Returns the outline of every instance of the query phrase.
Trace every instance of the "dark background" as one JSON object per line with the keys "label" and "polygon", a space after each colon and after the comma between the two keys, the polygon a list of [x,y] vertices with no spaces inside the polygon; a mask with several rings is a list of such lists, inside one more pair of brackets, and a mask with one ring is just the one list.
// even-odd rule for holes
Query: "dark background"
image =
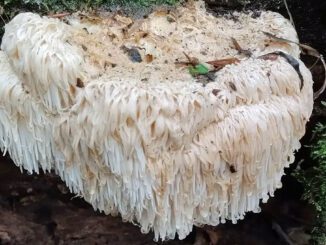
{"label": "dark background", "polygon": [[[59,178],[51,174],[29,175],[25,172],[21,173],[19,169],[12,163],[9,157],[0,157],[0,244],[24,244],[28,243],[35,244],[153,244],[153,234],[142,235],[139,228],[128,223],[123,223],[119,217],[106,216],[94,211],[90,206],[81,199],[71,195]],[[216,228],[208,227],[201,229],[196,228],[192,234],[184,241],[173,241],[168,244],[192,244],[197,239],[198,244],[208,244],[208,238],[216,238],[220,244],[242,244],[263,245],[288,244],[280,234],[278,227],[299,244],[309,238],[308,234],[315,219],[315,213],[312,207],[300,199],[303,188],[291,174],[296,167],[299,160],[304,159],[302,166],[307,169],[315,164],[310,158],[310,150],[307,146],[314,142],[312,131],[317,121],[326,122],[326,118],[318,113],[319,104],[317,101],[316,108],[310,121],[307,126],[307,134],[302,140],[303,147],[296,155],[297,162],[292,165],[283,179],[283,189],[276,191],[276,198],[271,198],[267,204],[263,205],[262,214],[248,214],[244,220],[235,225],[228,224],[221,225]],[[326,2],[321,0],[288,0],[289,5],[301,42],[308,44],[326,55]],[[315,89],[321,86],[324,79],[324,70],[318,65],[312,70],[315,82]],[[269,9],[280,12],[287,17],[287,11],[282,7],[268,6]],[[255,10],[262,6],[256,3],[245,6],[245,10]],[[211,6],[217,12],[229,11],[228,7],[222,7]],[[307,64],[313,62],[311,58],[303,57]],[[326,99],[325,92],[319,100]]]}

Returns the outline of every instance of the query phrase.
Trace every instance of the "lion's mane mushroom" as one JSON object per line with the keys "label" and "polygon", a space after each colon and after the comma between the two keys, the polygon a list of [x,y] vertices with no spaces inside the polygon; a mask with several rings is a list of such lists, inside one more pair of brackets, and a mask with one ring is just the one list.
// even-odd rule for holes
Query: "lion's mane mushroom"
{"label": "lion's mane mushroom", "polygon": [[[82,196],[97,209],[109,214],[120,213],[123,219],[139,223],[143,233],[153,229],[156,239],[174,238],[177,233],[181,239],[185,238],[194,225],[216,225],[229,219],[235,222],[249,211],[259,212],[259,200],[266,201],[280,186],[284,170],[294,159],[293,152],[300,147],[299,139],[305,134],[305,125],[311,114],[313,104],[312,79],[310,72],[299,59],[299,47],[293,43],[282,43],[270,39],[264,32],[295,41],[298,35],[288,21],[277,13],[263,12],[258,19],[242,13],[235,13],[235,18],[215,17],[206,11],[201,1],[189,3],[169,12],[156,11],[144,19],[133,20],[116,14],[96,16],[78,13],[61,20],[26,13],[20,14],[6,25],[0,53],[0,145],[3,152],[7,151],[18,166],[32,172],[55,170],[72,191]],[[185,66],[176,65],[187,61],[185,54],[213,71],[208,82],[201,82],[206,75],[192,76]],[[215,70],[206,64],[226,57],[237,61]],[[248,51],[244,56],[236,45]]]}

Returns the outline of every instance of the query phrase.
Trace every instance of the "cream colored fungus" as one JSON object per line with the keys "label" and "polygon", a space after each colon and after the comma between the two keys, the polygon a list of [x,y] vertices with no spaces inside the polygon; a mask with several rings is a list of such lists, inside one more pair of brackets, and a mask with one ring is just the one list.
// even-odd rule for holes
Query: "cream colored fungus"
{"label": "cream colored fungus", "polygon": [[[8,151],[15,164],[31,172],[48,171],[53,170],[59,174],[71,191],[81,196],[95,208],[110,214],[119,213],[124,220],[138,223],[145,234],[153,228],[156,239],[173,239],[177,233],[182,240],[191,232],[193,225],[216,225],[229,219],[235,222],[249,211],[259,212],[259,200],[266,201],[280,185],[284,170],[294,159],[293,152],[300,148],[299,139],[305,134],[305,125],[311,114],[313,102],[311,73],[299,59],[299,49],[296,44],[278,43],[269,39],[263,31],[297,42],[296,32],[289,22],[277,13],[263,12],[259,18],[253,18],[250,14],[236,13],[236,18],[216,17],[205,11],[203,2],[193,2],[169,12],[156,11],[147,18],[134,20],[117,14],[93,16],[82,13],[76,13],[62,21],[29,13],[20,14],[7,24],[0,51],[0,145],[2,150]],[[187,61],[184,53],[196,58],[210,69],[206,62],[235,56],[240,62],[228,65],[216,72],[214,80],[203,86],[199,78],[191,76],[186,67],[175,65],[177,61]],[[281,56],[274,60],[265,60],[257,57],[275,51],[281,51],[297,59],[303,79],[303,88],[296,70]],[[233,46],[230,38],[235,38],[243,48],[254,53],[251,57],[242,56]]]}

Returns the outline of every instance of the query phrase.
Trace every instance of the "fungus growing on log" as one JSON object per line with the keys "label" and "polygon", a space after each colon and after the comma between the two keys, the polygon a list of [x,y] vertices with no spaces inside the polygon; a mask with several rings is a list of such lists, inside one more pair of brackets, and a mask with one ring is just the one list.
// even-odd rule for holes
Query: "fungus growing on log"
{"label": "fungus growing on log", "polygon": [[171,11],[156,11],[144,19],[133,19],[116,14],[103,13],[96,16],[78,13],[58,19],[23,12],[6,25],[0,53],[0,145],[2,150],[9,153],[15,164],[31,173],[54,170],[65,182],[71,191],[81,196],[95,208],[108,214],[120,214],[123,220],[138,223],[145,234],[153,229],[156,239],[173,239],[177,233],[182,240],[191,232],[193,225],[216,225],[229,219],[235,223],[249,211],[258,212],[261,198],[265,203],[280,185],[284,170],[294,159],[294,151],[300,148],[299,139],[305,134],[305,125],[312,112],[313,96],[311,73],[299,59],[300,49],[295,43],[281,43],[269,38],[264,32],[297,42],[297,35],[290,22],[277,13],[264,12],[256,19],[249,14],[237,13],[236,18],[216,17],[206,11],[202,1],[188,3]]}

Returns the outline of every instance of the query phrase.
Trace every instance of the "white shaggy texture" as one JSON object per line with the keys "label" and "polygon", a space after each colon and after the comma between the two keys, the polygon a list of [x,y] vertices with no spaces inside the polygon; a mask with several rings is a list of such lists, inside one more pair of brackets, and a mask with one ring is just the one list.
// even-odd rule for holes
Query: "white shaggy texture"
{"label": "white shaggy texture", "polygon": [[[182,240],[191,232],[193,225],[216,225],[229,219],[235,222],[249,211],[258,212],[261,199],[265,202],[281,184],[281,179],[285,169],[294,159],[294,151],[300,148],[299,139],[305,134],[305,126],[311,114],[313,105],[312,80],[310,72],[299,59],[299,49],[296,44],[279,43],[268,38],[262,30],[297,42],[296,32],[289,22],[277,13],[263,12],[259,18],[253,18],[248,14],[236,13],[234,18],[216,17],[206,12],[201,1],[189,3],[170,12],[157,11],[145,19],[134,20],[118,15],[103,14],[99,16],[91,16],[77,13],[62,21],[29,13],[18,14],[6,27],[0,53],[0,145],[2,150],[9,153],[16,165],[30,172],[49,171],[53,170],[60,175],[72,192],[83,197],[96,208],[108,214],[120,214],[123,220],[138,223],[144,233],[154,229],[155,239],[173,239],[177,233]],[[204,86],[188,73],[187,68],[175,66],[175,60],[186,61],[183,51],[203,62],[236,56],[241,62],[228,65],[216,73],[216,79]],[[281,50],[298,60],[304,83],[300,91],[300,78],[294,68],[282,57],[272,60],[258,59],[259,55]],[[232,45],[232,36],[245,49],[250,49],[254,55],[250,58],[240,55]],[[127,48],[137,48],[143,60],[140,64],[131,62],[127,54]]]}

